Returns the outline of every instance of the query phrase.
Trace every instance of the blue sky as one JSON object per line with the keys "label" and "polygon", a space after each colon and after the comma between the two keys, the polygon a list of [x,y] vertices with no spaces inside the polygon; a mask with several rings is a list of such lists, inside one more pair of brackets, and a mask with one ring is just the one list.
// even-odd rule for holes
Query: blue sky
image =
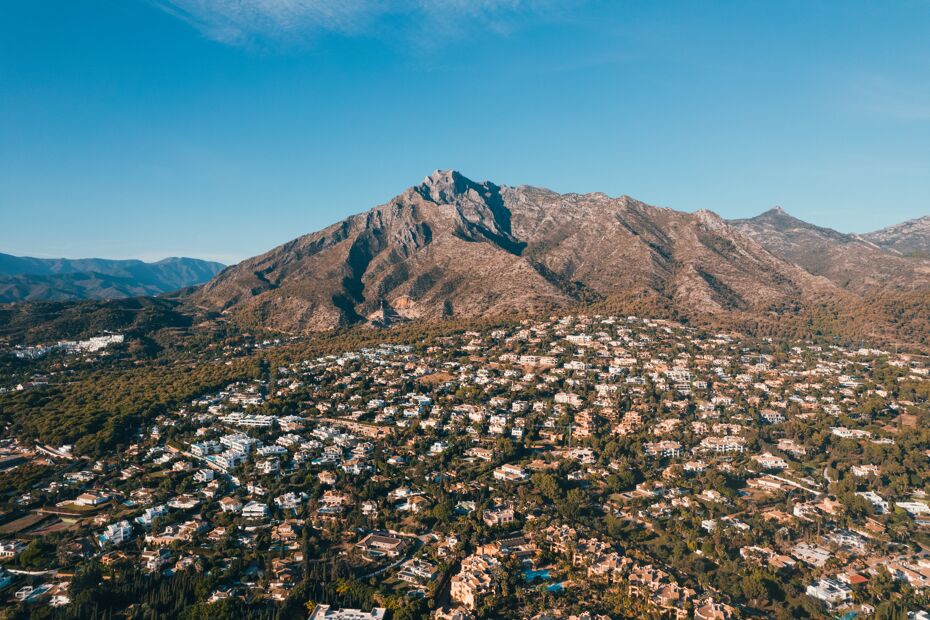
{"label": "blue sky", "polygon": [[848,232],[862,232],[930,213],[930,0],[749,1],[359,0],[34,0],[4,4],[0,16],[0,251],[38,256],[159,258],[178,254],[233,262],[386,201],[436,168],[454,168],[475,179],[547,186],[559,191],[603,191],[681,210],[711,209],[726,217],[749,217],[777,204],[800,218]]}

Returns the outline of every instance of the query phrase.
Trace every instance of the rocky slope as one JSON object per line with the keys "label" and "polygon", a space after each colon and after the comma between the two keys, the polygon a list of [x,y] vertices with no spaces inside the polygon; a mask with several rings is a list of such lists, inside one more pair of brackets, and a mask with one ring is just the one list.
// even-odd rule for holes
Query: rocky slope
{"label": "rocky slope", "polygon": [[24,301],[60,301],[119,298],[156,295],[204,283],[217,274],[224,266],[218,263],[188,258],[169,258],[153,263],[131,260],[84,259],[41,259],[0,254],[0,303]]}
{"label": "rocky slope", "polygon": [[888,250],[894,251],[907,256],[917,256],[930,259],[930,215],[924,217],[908,221],[863,235],[864,238]]}
{"label": "rocky slope", "polygon": [[611,198],[603,194],[560,194],[540,188],[499,186],[490,182],[477,183],[453,171],[440,171],[381,206],[295,240],[223,271],[193,295],[190,302],[249,321],[292,332],[320,330],[367,321],[378,322],[404,317],[478,316],[542,311],[615,298],[652,297],[688,312],[706,314],[791,312],[824,299],[841,300],[850,294],[829,281],[778,257],[710,211],[686,213],[650,206],[628,197]]}
{"label": "rocky slope", "polygon": [[930,261],[906,257],[889,251],[863,236],[846,234],[805,222],[790,215],[777,207],[753,218],[729,221],[732,227],[752,238],[772,253],[788,261],[799,265],[814,275],[824,276],[840,287],[862,294],[885,290],[912,290],[930,287]]}

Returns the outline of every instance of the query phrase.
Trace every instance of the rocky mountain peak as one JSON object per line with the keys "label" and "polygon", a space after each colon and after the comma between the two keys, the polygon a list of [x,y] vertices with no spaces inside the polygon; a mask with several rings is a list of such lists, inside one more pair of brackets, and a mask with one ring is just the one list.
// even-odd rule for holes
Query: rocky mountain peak
{"label": "rocky mountain peak", "polygon": [[465,195],[471,190],[479,194],[486,192],[492,184],[487,182],[478,183],[466,177],[457,171],[451,169],[447,170],[437,170],[425,177],[421,183],[410,189],[425,199],[438,203],[452,202],[457,196]]}
{"label": "rocky mountain peak", "polygon": [[785,209],[777,205],[748,220],[751,221],[776,225],[809,225],[802,221],[788,213]]}
{"label": "rocky mountain peak", "polygon": [[710,228],[715,229],[726,227],[726,222],[716,213],[708,209],[701,209],[693,213],[701,223]]}

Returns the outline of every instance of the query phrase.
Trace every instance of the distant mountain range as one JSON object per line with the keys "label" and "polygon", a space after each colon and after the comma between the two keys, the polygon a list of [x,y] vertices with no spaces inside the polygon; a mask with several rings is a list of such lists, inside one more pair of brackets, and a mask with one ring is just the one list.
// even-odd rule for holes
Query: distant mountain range
{"label": "distant mountain range", "polygon": [[153,263],[131,260],[81,259],[43,259],[0,254],[0,303],[31,301],[63,301],[97,299],[111,299],[141,296],[151,296],[205,283],[225,267],[219,263],[189,258],[169,258]]}
{"label": "distant mountain range", "polygon": [[403,320],[535,313],[581,306],[660,309],[684,317],[737,317],[741,323],[780,322],[789,317],[813,330],[821,319],[840,326],[857,322],[865,332],[883,327],[898,307],[921,309],[930,288],[930,261],[903,255],[896,247],[920,248],[919,228],[878,231],[876,241],[807,224],[777,209],[751,219],[728,222],[708,210],[688,213],[650,206],[626,196],[612,198],[602,194],[563,194],[528,186],[510,187],[471,180],[454,171],[438,171],[385,204],[295,240],[229,268],[192,294],[194,304],[247,322],[295,333],[322,330],[365,322],[385,324]]}

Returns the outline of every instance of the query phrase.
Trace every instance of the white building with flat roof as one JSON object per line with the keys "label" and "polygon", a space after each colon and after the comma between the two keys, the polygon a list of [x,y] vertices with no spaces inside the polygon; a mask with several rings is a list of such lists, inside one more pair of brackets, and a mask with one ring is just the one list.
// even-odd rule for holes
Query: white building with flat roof
{"label": "white building with flat roof", "polygon": [[385,618],[386,608],[373,608],[371,612],[366,612],[359,609],[346,608],[335,610],[329,605],[320,604],[315,606],[314,610],[309,617],[309,620],[382,620]]}

